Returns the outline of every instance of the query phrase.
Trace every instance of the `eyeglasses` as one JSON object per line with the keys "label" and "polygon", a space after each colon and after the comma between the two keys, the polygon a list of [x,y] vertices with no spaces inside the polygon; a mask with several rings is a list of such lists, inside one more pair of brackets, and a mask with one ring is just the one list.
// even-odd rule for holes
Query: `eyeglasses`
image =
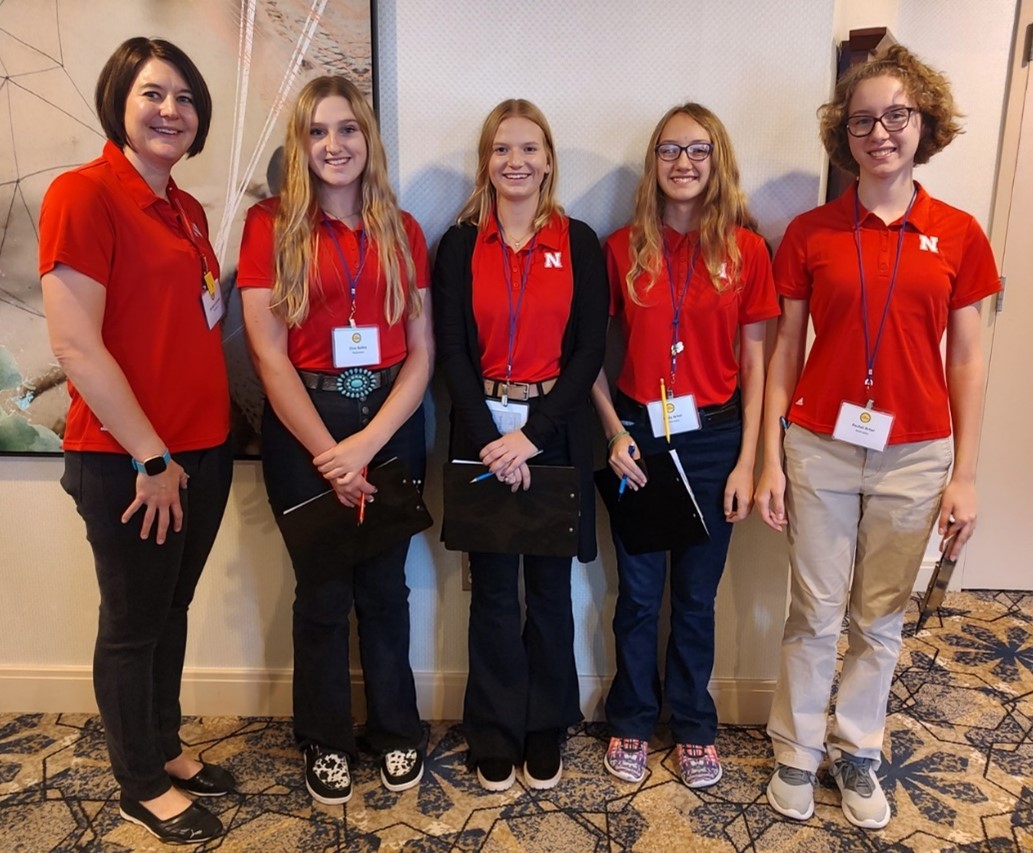
{"label": "eyeglasses", "polygon": [[918,111],[915,107],[896,107],[877,117],[866,115],[855,115],[848,117],[845,124],[848,133],[852,136],[857,138],[866,137],[872,133],[876,123],[881,124],[885,131],[892,133],[901,131],[908,125],[912,114]]}
{"label": "eyeglasses", "polygon": [[654,150],[656,155],[661,161],[672,162],[678,160],[684,151],[691,161],[704,161],[710,156],[713,150],[713,145],[707,142],[697,141],[684,146],[678,145],[672,142],[659,143]]}

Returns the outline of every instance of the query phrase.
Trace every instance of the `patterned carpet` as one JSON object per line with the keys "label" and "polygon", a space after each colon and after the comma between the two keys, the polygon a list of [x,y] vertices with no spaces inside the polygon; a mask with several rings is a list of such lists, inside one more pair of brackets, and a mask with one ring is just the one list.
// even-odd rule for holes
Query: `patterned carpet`
{"label": "patterned carpet", "polygon": [[[315,806],[306,791],[288,720],[260,718],[210,718],[189,720],[182,737],[206,759],[233,770],[241,792],[211,803],[231,830],[225,838],[195,849],[229,851],[346,851],[587,853],[591,851],[805,851],[1033,851],[1033,594],[968,592],[948,595],[947,604],[915,637],[913,604],[905,630],[906,645],[892,690],[885,757],[880,775],[896,817],[878,833],[856,829],[844,821],[834,783],[821,771],[815,816],[803,824],[779,817],[766,804],[764,789],[770,769],[770,746],[760,727],[723,727],[717,744],[726,768],[723,780],[709,791],[693,792],[679,783],[671,741],[659,737],[651,745],[647,778],[638,786],[617,781],[601,768],[607,735],[602,724],[586,724],[573,730],[564,750],[565,778],[552,792],[529,792],[520,782],[503,794],[484,793],[464,766],[465,746],[460,730],[444,722],[430,725],[426,774],[419,788],[397,795],[381,788],[375,761],[367,755],[356,770],[356,792],[347,807]],[[116,787],[109,771],[98,718],[84,715],[8,715],[0,715],[0,851],[129,851],[169,849],[118,816]]]}

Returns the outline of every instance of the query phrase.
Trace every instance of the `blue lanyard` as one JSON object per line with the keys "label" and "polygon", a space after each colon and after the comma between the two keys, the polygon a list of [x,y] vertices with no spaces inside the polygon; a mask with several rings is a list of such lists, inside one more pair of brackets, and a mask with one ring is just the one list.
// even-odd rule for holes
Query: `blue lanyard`
{"label": "blue lanyard", "polygon": [[861,303],[867,371],[864,383],[871,404],[872,400],[872,388],[874,384],[874,366],[888,314],[891,299],[895,286],[902,252],[904,237],[909,216],[917,196],[917,188],[915,188],[903,216],[899,231],[895,259],[885,303],[877,332],[874,348],[871,347],[867,303],[867,296],[860,231],[859,201],[855,189],[854,206],[854,235],[858,261]]}
{"label": "blue lanyard", "polygon": [[668,277],[670,293],[673,311],[672,334],[670,349],[670,393],[674,394],[677,355],[682,351],[684,347],[678,336],[682,309],[700,252],[700,240],[696,241],[690,261],[680,289],[680,294],[676,294],[670,253],[665,235],[663,242],[663,251]]}
{"label": "blue lanyard", "polygon": [[348,284],[350,304],[349,325],[355,326],[356,295],[358,282],[365,264],[367,243],[365,227],[359,232],[359,261],[357,270],[353,276],[337,236],[332,228],[328,219],[324,216],[323,223],[334,245],[340,260],[344,276]]}
{"label": "blue lanyard", "polygon": [[508,386],[511,377],[514,352],[517,322],[525,294],[537,238],[537,232],[526,249],[526,256],[520,282],[519,293],[515,307],[513,301],[513,287],[512,274],[509,259],[509,249],[505,241],[505,236],[501,223],[497,222],[500,239],[499,243],[502,255],[503,269],[506,281],[506,289],[508,304],[508,337],[506,374],[505,381]]}

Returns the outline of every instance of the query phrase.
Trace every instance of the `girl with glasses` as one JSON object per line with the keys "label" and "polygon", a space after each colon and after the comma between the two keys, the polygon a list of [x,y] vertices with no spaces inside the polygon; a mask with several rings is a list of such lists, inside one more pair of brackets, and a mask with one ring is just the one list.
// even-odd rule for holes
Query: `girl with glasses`
{"label": "girl with glasses", "polygon": [[[717,713],[708,689],[714,659],[714,603],[734,523],[745,518],[751,509],[764,380],[763,351],[766,321],[778,314],[767,247],[757,232],[741,189],[735,155],[725,127],[710,110],[690,102],[667,111],[652,133],[635,199],[634,219],[606,240],[606,258],[611,292],[610,311],[627,351],[612,395],[605,373],[599,372],[592,396],[608,442],[610,468],[631,490],[650,489],[649,472],[640,465],[642,458],[676,450],[709,532],[707,541],[632,554],[613,527],[620,587],[613,621],[618,667],[605,706],[612,735],[604,762],[609,773],[633,783],[644,778],[649,741],[666,697],[681,779],[692,789],[714,785],[723,774],[716,750]],[[657,667],[658,620],[670,560],[671,622],[662,690]]]}
{"label": "girl with glasses", "polygon": [[[987,239],[973,217],[931,197],[914,179],[914,169],[950,143],[960,130],[947,79],[901,46],[893,46],[869,63],[853,67],[838,83],[832,100],[820,109],[822,140],[833,162],[858,177],[841,197],[796,218],[787,229],[773,265],[783,311],[766,383],[763,469],[757,491],[757,510],[776,531],[788,528],[791,564],[791,604],[783,639],[780,671],[768,726],[777,762],[766,793],[774,810],[801,821],[813,814],[816,771],[825,757],[842,795],[842,809],[850,823],[875,830],[890,821],[890,808],[875,773],[880,764],[888,694],[901,643],[904,612],[934,524],[953,559],[971,536],[976,522],[975,464],[983,386],[979,301],[1000,289],[998,275]],[[850,623],[832,727],[825,730],[844,612]],[[816,338],[805,358],[808,319],[812,320]],[[947,331],[946,366],[941,359],[940,340]]]}
{"label": "girl with glasses", "polygon": [[[318,77],[304,86],[290,116],[284,152],[284,177],[281,195],[256,204],[247,214],[237,273],[250,349],[267,396],[262,425],[263,473],[272,509],[277,515],[331,488],[361,523],[366,502],[374,513],[375,489],[367,479],[367,470],[397,457],[417,484],[423,481],[426,454],[422,402],[432,369],[433,348],[427,295],[429,269],[424,235],[414,219],[399,208],[388,180],[386,157],[373,112],[361,92],[343,77]],[[380,783],[393,793],[416,786],[423,774],[422,734],[409,655],[410,621],[405,566],[410,541],[407,537],[372,557],[348,564],[331,564],[314,549],[287,541],[296,579],[293,611],[295,736],[304,753],[306,785],[313,798],[328,805],[347,803],[352,794],[351,765],[358,756],[352,718],[349,666],[349,612],[355,607],[367,704],[366,732],[371,748],[380,754]]]}
{"label": "girl with glasses", "polygon": [[[605,271],[597,236],[586,224],[566,216],[556,198],[556,159],[551,130],[542,112],[527,100],[511,99],[498,104],[485,119],[480,136],[475,187],[456,224],[442,237],[434,272],[435,322],[440,363],[452,401],[450,458],[480,459],[499,480],[517,489],[532,485],[529,464],[574,466],[579,476],[581,495],[578,559],[588,563],[596,554],[591,466],[589,393],[603,358],[606,317]],[[582,719],[574,656],[570,558],[512,553],[470,553],[472,585],[469,627],[469,671],[462,723],[479,783],[489,791],[505,790],[515,781],[515,766],[522,763],[524,780],[529,787],[545,790],[557,784],[562,774],[560,744],[566,728]],[[522,557],[527,624],[522,614],[518,584]],[[517,415],[496,421],[489,406]],[[507,420],[514,428],[502,435]]]}

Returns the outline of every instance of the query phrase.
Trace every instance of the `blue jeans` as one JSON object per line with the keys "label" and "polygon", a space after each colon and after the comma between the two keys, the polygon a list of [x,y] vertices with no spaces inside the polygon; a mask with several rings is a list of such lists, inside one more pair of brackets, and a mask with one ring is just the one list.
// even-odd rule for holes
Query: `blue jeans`
{"label": "blue jeans", "polygon": [[[349,616],[354,603],[367,705],[366,731],[372,750],[379,752],[417,747],[422,734],[409,655],[410,636],[409,593],[404,573],[409,543],[408,539],[361,563],[334,567],[311,565],[291,554],[296,581],[293,621],[294,664],[293,699],[295,737],[302,747],[312,742],[358,756],[352,723]],[[281,423],[267,404],[263,413],[262,436],[263,472],[272,509],[276,514],[327,489],[327,483],[312,464],[311,456]],[[312,402],[337,441],[366,427],[391,390],[382,387],[363,400],[348,399],[334,391],[309,391]],[[372,460],[372,466],[397,456],[421,485],[425,469],[424,413],[421,406]]]}
{"label": "blue jeans", "polygon": [[726,481],[738,458],[741,440],[741,421],[736,421],[672,436],[670,447],[664,438],[653,437],[645,409],[618,395],[616,410],[628,429],[640,454],[647,457],[676,448],[710,534],[707,542],[676,549],[670,552],[671,618],[663,692],[657,666],[658,624],[666,577],[668,551],[629,555],[615,532],[619,589],[613,624],[618,667],[604,707],[614,736],[649,739],[659,719],[663,694],[671,711],[670,726],[676,743],[713,744],[717,734],[717,712],[708,688],[714,660],[714,603],[727,554],[732,525],[724,519],[723,496]]}

